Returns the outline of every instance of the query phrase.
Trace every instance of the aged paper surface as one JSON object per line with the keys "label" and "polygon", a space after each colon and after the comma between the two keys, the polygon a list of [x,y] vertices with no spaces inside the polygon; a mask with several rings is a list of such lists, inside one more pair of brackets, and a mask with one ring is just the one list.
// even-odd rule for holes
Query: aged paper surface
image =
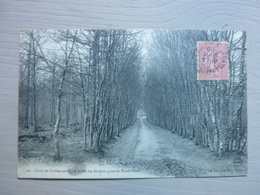
{"label": "aged paper surface", "polygon": [[18,151],[18,178],[92,178],[96,179],[109,178],[191,177],[232,176],[245,176],[247,172],[247,118],[246,95],[246,72],[245,51],[246,33],[241,31],[197,30],[153,30],[131,29],[126,30],[86,29],[76,29],[72,30],[27,30],[21,32],[20,51],[19,118]]}

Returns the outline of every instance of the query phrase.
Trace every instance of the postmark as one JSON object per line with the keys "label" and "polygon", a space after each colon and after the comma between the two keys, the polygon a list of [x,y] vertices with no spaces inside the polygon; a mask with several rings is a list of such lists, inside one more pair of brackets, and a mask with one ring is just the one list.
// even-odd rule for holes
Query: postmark
{"label": "postmark", "polygon": [[198,67],[197,79],[200,80],[228,80],[229,76],[229,68],[228,47],[228,43],[226,42],[197,42]]}

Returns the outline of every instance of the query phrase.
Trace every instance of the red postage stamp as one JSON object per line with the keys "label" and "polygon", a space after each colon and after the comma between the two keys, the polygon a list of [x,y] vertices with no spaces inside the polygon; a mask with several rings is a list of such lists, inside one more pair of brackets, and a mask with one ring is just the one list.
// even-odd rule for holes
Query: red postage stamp
{"label": "red postage stamp", "polygon": [[226,42],[197,42],[198,68],[197,80],[227,80],[229,77],[229,69],[228,48],[228,43]]}

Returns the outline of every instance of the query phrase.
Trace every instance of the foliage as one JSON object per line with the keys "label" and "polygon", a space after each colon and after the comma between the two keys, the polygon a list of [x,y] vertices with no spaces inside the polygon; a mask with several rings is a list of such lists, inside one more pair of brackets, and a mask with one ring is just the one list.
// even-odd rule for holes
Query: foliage
{"label": "foliage", "polygon": [[[246,83],[245,52],[245,32],[227,31],[194,31],[190,30],[182,31],[174,31],[162,30],[153,32],[153,40],[150,46],[145,89],[145,107],[148,121],[153,124],[169,130],[185,138],[194,140],[195,144],[205,147],[210,147],[210,150],[220,155],[226,151],[245,152],[247,132],[246,109]],[[224,41],[229,43],[229,70],[230,76],[228,80],[197,80],[197,41],[212,42],[222,42]]]}

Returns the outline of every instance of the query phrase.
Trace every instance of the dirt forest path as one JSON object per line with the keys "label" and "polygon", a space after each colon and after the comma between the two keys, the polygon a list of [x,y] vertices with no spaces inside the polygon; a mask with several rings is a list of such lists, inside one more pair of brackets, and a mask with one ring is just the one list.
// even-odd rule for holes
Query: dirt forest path
{"label": "dirt forest path", "polygon": [[131,127],[125,130],[118,139],[109,144],[105,152],[105,158],[112,159],[121,166],[138,168],[146,171],[151,174],[166,176],[209,176],[228,175],[232,172],[244,172],[246,167],[243,163],[242,167],[239,162],[244,162],[246,157],[241,159],[236,154],[220,157],[213,155],[209,150],[209,148],[202,148],[197,146],[190,140],[184,139],[175,134],[174,134],[169,131],[153,125],[148,122],[144,112],[139,111],[138,114],[136,123]]}

